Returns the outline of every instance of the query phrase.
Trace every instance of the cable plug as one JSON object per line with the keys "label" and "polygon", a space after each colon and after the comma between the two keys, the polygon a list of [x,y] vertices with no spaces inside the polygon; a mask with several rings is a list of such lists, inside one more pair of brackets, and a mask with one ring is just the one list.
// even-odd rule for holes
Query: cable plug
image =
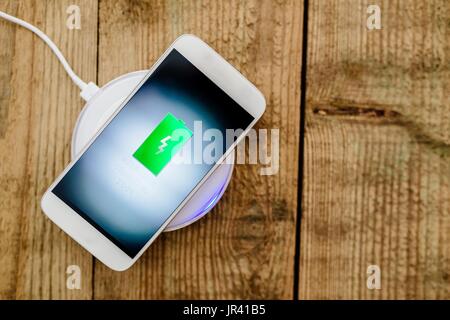
{"label": "cable plug", "polygon": [[91,82],[89,82],[83,89],[80,93],[80,96],[86,101],[90,100],[99,90],[99,88],[95,83]]}

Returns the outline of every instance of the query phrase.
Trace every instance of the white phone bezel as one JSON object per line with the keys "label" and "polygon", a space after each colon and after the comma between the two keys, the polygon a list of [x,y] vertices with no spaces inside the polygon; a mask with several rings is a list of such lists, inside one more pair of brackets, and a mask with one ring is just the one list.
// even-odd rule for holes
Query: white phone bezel
{"label": "white phone bezel", "polygon": [[[50,219],[88,251],[110,268],[117,271],[123,271],[130,267],[143,253],[164,229],[177,213],[215,169],[219,165],[262,115],[265,109],[265,99],[259,90],[215,51],[200,39],[192,35],[183,35],[176,39],[174,43],[170,46],[151,68],[146,76],[111,116],[103,126],[78,155],[64,170],[46,191],[41,201],[42,210]],[[241,106],[254,117],[254,121],[244,130],[242,135],[238,137],[234,144],[227,150],[217,163],[191,192],[133,259],[131,258],[104,235],[55,195],[52,191],[57,184],[77,161],[97,137],[122,108],[139,89],[142,85],[173,49],[175,49],[180,53]]]}

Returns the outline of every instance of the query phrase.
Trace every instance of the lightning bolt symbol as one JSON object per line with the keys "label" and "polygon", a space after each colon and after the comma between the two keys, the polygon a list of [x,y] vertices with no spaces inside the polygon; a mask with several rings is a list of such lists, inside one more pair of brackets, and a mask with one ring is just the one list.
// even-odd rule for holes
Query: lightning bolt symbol
{"label": "lightning bolt symbol", "polygon": [[158,151],[154,154],[156,155],[163,152],[166,147],[168,146],[167,141],[171,139],[172,137],[170,136],[168,136],[160,140],[160,144],[161,143],[158,148]]}

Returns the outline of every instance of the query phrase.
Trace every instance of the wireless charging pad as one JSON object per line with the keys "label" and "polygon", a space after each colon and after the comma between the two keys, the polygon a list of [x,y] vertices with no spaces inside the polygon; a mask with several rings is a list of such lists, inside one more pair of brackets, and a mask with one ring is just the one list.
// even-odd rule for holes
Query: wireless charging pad
{"label": "wireless charging pad", "polygon": [[[130,73],[121,76],[111,81],[104,86],[86,103],[77,120],[72,137],[72,146],[71,153],[72,159],[78,154],[95,134],[103,125],[144,77],[149,72],[144,70]],[[205,215],[215,206],[222,196],[230,181],[234,165],[230,159],[226,159],[210,176],[169,224],[164,231],[171,231],[182,228],[191,224]]]}

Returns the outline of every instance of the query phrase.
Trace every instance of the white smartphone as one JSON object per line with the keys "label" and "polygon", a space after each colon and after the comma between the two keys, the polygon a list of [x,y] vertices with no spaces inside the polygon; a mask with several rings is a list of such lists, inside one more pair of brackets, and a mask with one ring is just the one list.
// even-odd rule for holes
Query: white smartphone
{"label": "white smartphone", "polygon": [[197,37],[190,35],[183,35],[172,44],[150,70],[148,74],[116,111],[76,158],[65,169],[44,194],[40,205],[47,216],[76,241],[111,269],[121,271],[130,267],[145,251],[194,193],[262,115],[265,109],[265,100],[261,92],[211,48]]}

